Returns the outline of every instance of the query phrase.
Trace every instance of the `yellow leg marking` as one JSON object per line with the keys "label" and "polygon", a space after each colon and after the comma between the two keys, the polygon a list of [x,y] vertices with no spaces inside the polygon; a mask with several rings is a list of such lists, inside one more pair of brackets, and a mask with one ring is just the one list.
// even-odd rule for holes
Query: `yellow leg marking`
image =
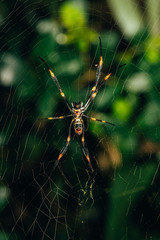
{"label": "yellow leg marking", "polygon": [[62,153],[61,153],[58,158],[58,162],[61,158],[62,156]]}
{"label": "yellow leg marking", "polygon": [[96,90],[96,86],[94,86],[91,91],[94,92]]}
{"label": "yellow leg marking", "polygon": [[88,154],[87,153],[86,157],[89,163],[90,163],[90,159]]}
{"label": "yellow leg marking", "polygon": [[91,117],[91,120],[96,121],[96,118]]}
{"label": "yellow leg marking", "polygon": [[[48,120],[50,120],[57,119],[53,117],[48,117]],[[56,118],[59,119],[63,119],[64,117],[65,116],[61,116]]]}
{"label": "yellow leg marking", "polygon": [[102,56],[100,56],[100,59],[99,66],[102,66],[103,62]]}
{"label": "yellow leg marking", "polygon": [[67,140],[68,143],[70,141],[70,137],[68,137]]}
{"label": "yellow leg marking", "polygon": [[93,99],[95,97],[97,93],[95,91],[92,96]]}
{"label": "yellow leg marking", "polygon": [[63,92],[60,93],[63,98],[65,96]]}
{"label": "yellow leg marking", "polygon": [[111,73],[109,73],[104,79],[105,81],[110,77]]}
{"label": "yellow leg marking", "polygon": [[83,143],[84,141],[84,137],[83,136],[81,140],[82,140]]}
{"label": "yellow leg marking", "polygon": [[49,68],[50,75],[54,78],[54,74]]}
{"label": "yellow leg marking", "polygon": [[107,122],[103,120],[100,122],[105,123]]}

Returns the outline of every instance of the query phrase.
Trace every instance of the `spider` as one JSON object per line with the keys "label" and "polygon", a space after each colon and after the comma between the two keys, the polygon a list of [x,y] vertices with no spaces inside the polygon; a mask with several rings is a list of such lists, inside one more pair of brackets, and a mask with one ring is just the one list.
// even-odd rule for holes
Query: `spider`
{"label": "spider", "polygon": [[72,117],[72,119],[69,128],[69,132],[66,144],[62,149],[56,162],[55,163],[55,167],[57,166],[59,161],[65,153],[66,152],[71,139],[71,129],[72,125],[74,126],[74,130],[76,134],[81,136],[82,148],[84,154],[88,162],[92,172],[93,172],[93,168],[90,160],[89,153],[88,149],[85,143],[84,134],[84,130],[85,132],[83,117],[87,118],[91,120],[109,124],[114,126],[114,124],[104,120],[97,119],[93,117],[84,114],[84,113],[88,108],[91,103],[96,96],[98,92],[101,87],[107,80],[110,77],[111,73],[109,73],[100,83],[100,77],[103,64],[102,51],[101,39],[99,36],[100,52],[100,60],[97,69],[95,84],[92,88],[84,106],[82,101],[78,102],[71,102],[71,106],[69,103],[65,95],[62,90],[56,77],[49,67],[47,63],[40,57],[40,58],[44,63],[48,69],[51,76],[53,80],[57,86],[60,92],[60,94],[64,100],[67,106],[71,113],[71,114],[63,116],[43,118],[43,120],[51,120],[62,119],[70,117]]}

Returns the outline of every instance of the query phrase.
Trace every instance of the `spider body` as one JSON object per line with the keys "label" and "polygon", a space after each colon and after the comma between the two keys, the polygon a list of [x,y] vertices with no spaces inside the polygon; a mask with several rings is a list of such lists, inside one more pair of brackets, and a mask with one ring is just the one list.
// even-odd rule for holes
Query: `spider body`
{"label": "spider body", "polygon": [[83,120],[80,118],[76,118],[75,117],[74,121],[73,125],[74,123],[74,128],[75,132],[77,135],[81,135],[83,130]]}
{"label": "spider body", "polygon": [[82,109],[83,103],[84,102],[72,102],[71,104],[72,108],[73,118],[74,119],[73,123],[75,132],[77,135],[81,135],[83,130],[83,123],[84,125],[82,117],[83,113]]}
{"label": "spider body", "polygon": [[71,128],[73,123],[75,133],[80,136],[81,136],[82,148],[84,155],[85,155],[88,162],[92,171],[93,171],[92,165],[90,159],[88,150],[85,143],[84,135],[85,129],[83,119],[83,117],[88,118],[93,121],[99,121],[97,122],[107,123],[111,125],[115,125],[107,121],[94,118],[87,115],[84,115],[84,113],[88,108],[90,104],[96,96],[98,92],[101,87],[111,75],[111,73],[110,73],[101,81],[100,82],[100,77],[103,64],[102,53],[101,40],[99,37],[100,43],[100,59],[99,64],[97,67],[97,72],[96,77],[95,84],[91,90],[89,95],[83,107],[83,102],[73,102],[72,101],[71,106],[62,90],[56,77],[47,64],[42,58],[40,58],[45,64],[47,67],[52,78],[54,82],[57,86],[61,95],[65,101],[68,108],[71,114],[64,116],[55,117],[51,117],[45,118],[49,120],[61,119],[69,117],[73,117],[72,118],[69,128],[69,132],[67,140],[65,147],[63,147],[56,162],[55,163],[55,167],[57,166],[59,161],[66,151],[70,142],[71,136]]}

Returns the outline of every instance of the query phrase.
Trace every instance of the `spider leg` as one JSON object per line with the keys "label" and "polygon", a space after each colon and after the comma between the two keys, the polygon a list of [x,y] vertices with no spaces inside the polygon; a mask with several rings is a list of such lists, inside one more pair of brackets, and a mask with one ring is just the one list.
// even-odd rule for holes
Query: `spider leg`
{"label": "spider leg", "polygon": [[98,92],[98,91],[102,85],[106,82],[106,80],[110,77],[111,73],[108,74],[100,84],[99,85],[99,81],[101,74],[102,67],[103,65],[102,50],[101,38],[99,36],[100,46],[100,59],[99,64],[97,70],[95,84],[92,88],[90,94],[87,99],[85,104],[83,108],[83,112],[86,111],[86,110],[89,106],[92,101],[96,96]]}
{"label": "spider leg", "polygon": [[68,146],[70,142],[71,136],[71,127],[74,120],[73,118],[72,120],[69,127],[69,132],[67,140],[65,147],[63,147],[60,153],[58,158],[55,163],[54,168],[58,165],[59,160],[60,160],[67,150]]}
{"label": "spider leg", "polygon": [[89,95],[85,105],[84,108],[87,108],[85,107],[89,104],[88,103],[92,97],[93,94],[96,90],[100,77],[103,64],[102,52],[102,48],[101,39],[99,36],[100,48],[100,59],[99,64],[97,68],[97,70],[95,84],[91,90],[90,95]]}
{"label": "spider leg", "polygon": [[41,118],[38,119],[40,120],[50,120],[63,119],[69,117],[73,116],[72,115],[72,114],[64,116],[55,117]]}
{"label": "spider leg", "polygon": [[96,96],[98,92],[98,91],[102,85],[106,82],[106,80],[110,77],[111,73],[109,73],[99,85],[94,85],[94,86],[91,91],[91,93],[88,98],[83,108],[83,111],[86,111],[92,101]]}
{"label": "spider leg", "polygon": [[58,80],[54,74],[51,70],[48,65],[45,61],[46,60],[44,60],[40,57],[39,57],[41,60],[41,62],[42,60],[48,69],[51,76],[53,80],[57,86],[59,90],[61,95],[65,101],[67,106],[68,106],[68,107],[71,112],[71,108],[69,103],[67,99],[66,98],[66,97],[61,88],[59,84]]}
{"label": "spider leg", "polygon": [[[100,59],[98,67],[97,68],[96,79],[95,83],[96,81],[95,86],[97,86],[97,84],[98,84],[101,73],[102,68],[103,64],[102,52],[102,48],[101,39],[99,36],[100,46]],[[91,91],[92,93],[94,90],[94,86]]]}
{"label": "spider leg", "polygon": [[93,170],[92,165],[90,160],[88,148],[86,146],[84,136],[84,122],[83,124],[83,131],[81,140],[82,142],[82,148],[83,152],[86,157],[92,172],[93,172]]}
{"label": "spider leg", "polygon": [[100,122],[109,124],[113,126],[115,126],[115,124],[109,122],[104,120],[97,119],[93,117],[91,117],[87,115],[83,115],[83,117],[89,118],[91,120]]}
{"label": "spider leg", "polygon": [[[91,93],[88,98],[83,108],[83,111],[87,111],[86,110],[92,101],[96,96],[99,90],[105,83],[108,79],[110,77],[111,73],[110,73],[106,75],[104,79],[100,82],[96,80],[96,83],[93,87],[91,91]],[[123,64],[119,66],[118,69],[126,65],[127,64]],[[99,78],[97,79],[99,80]],[[99,82],[99,85],[98,84]]]}
{"label": "spider leg", "polygon": [[[96,82],[97,84],[94,84],[96,85],[92,88],[91,93],[86,102],[83,108],[83,112],[86,111],[86,110],[92,101],[96,96],[99,90],[105,83],[108,79],[110,77],[111,73],[109,73],[109,74],[105,76],[105,77],[98,85],[98,82]],[[118,69],[126,65],[127,64],[123,64],[119,66]]]}
{"label": "spider leg", "polygon": [[[101,87],[103,85],[104,85],[108,78],[110,77],[111,73],[109,73],[109,74],[105,76],[105,77],[100,83],[97,88],[97,93],[98,91]],[[117,68],[118,69],[126,65],[127,64],[123,64],[121,65]]]}

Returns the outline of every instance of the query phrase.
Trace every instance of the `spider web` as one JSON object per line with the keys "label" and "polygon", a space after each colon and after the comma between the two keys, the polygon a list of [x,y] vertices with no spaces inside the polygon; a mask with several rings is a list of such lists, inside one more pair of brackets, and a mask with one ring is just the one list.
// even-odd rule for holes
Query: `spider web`
{"label": "spider web", "polygon": [[[11,3],[7,1],[1,1],[0,22],[1,26],[0,49],[1,56],[0,71],[1,107],[0,156],[0,238],[8,240],[21,239],[37,239],[48,240],[67,239],[159,239],[159,158],[160,140],[159,126],[160,120],[159,99],[159,79],[160,75],[159,58],[159,17],[156,2],[131,1],[129,5],[123,0],[122,5],[126,4],[127,13],[132,6],[131,20],[126,25],[121,15],[122,11],[116,1],[91,1],[79,1],[80,22],[86,18],[87,23],[79,26],[73,25],[69,28],[69,18],[72,14],[72,7],[71,2],[63,1],[33,1],[28,0]],[[93,175],[82,152],[80,139],[72,133],[72,140],[66,152],[57,168],[53,167],[60,151],[66,142],[70,119],[65,119],[53,121],[41,121],[40,117],[58,116],[68,114],[67,108],[56,87],[53,83],[45,67],[38,57],[43,57],[51,66],[61,85],[69,101],[86,100],[96,76],[96,65],[99,60],[98,36],[101,35],[104,64],[101,79],[109,72],[113,73],[109,81],[99,92],[88,110],[87,115],[110,121],[116,124],[115,128],[102,124],[89,121],[85,122],[85,137],[94,170]],[[64,15],[69,11],[69,15],[65,16],[65,25],[63,21]],[[82,29],[83,35],[78,29]]]}

